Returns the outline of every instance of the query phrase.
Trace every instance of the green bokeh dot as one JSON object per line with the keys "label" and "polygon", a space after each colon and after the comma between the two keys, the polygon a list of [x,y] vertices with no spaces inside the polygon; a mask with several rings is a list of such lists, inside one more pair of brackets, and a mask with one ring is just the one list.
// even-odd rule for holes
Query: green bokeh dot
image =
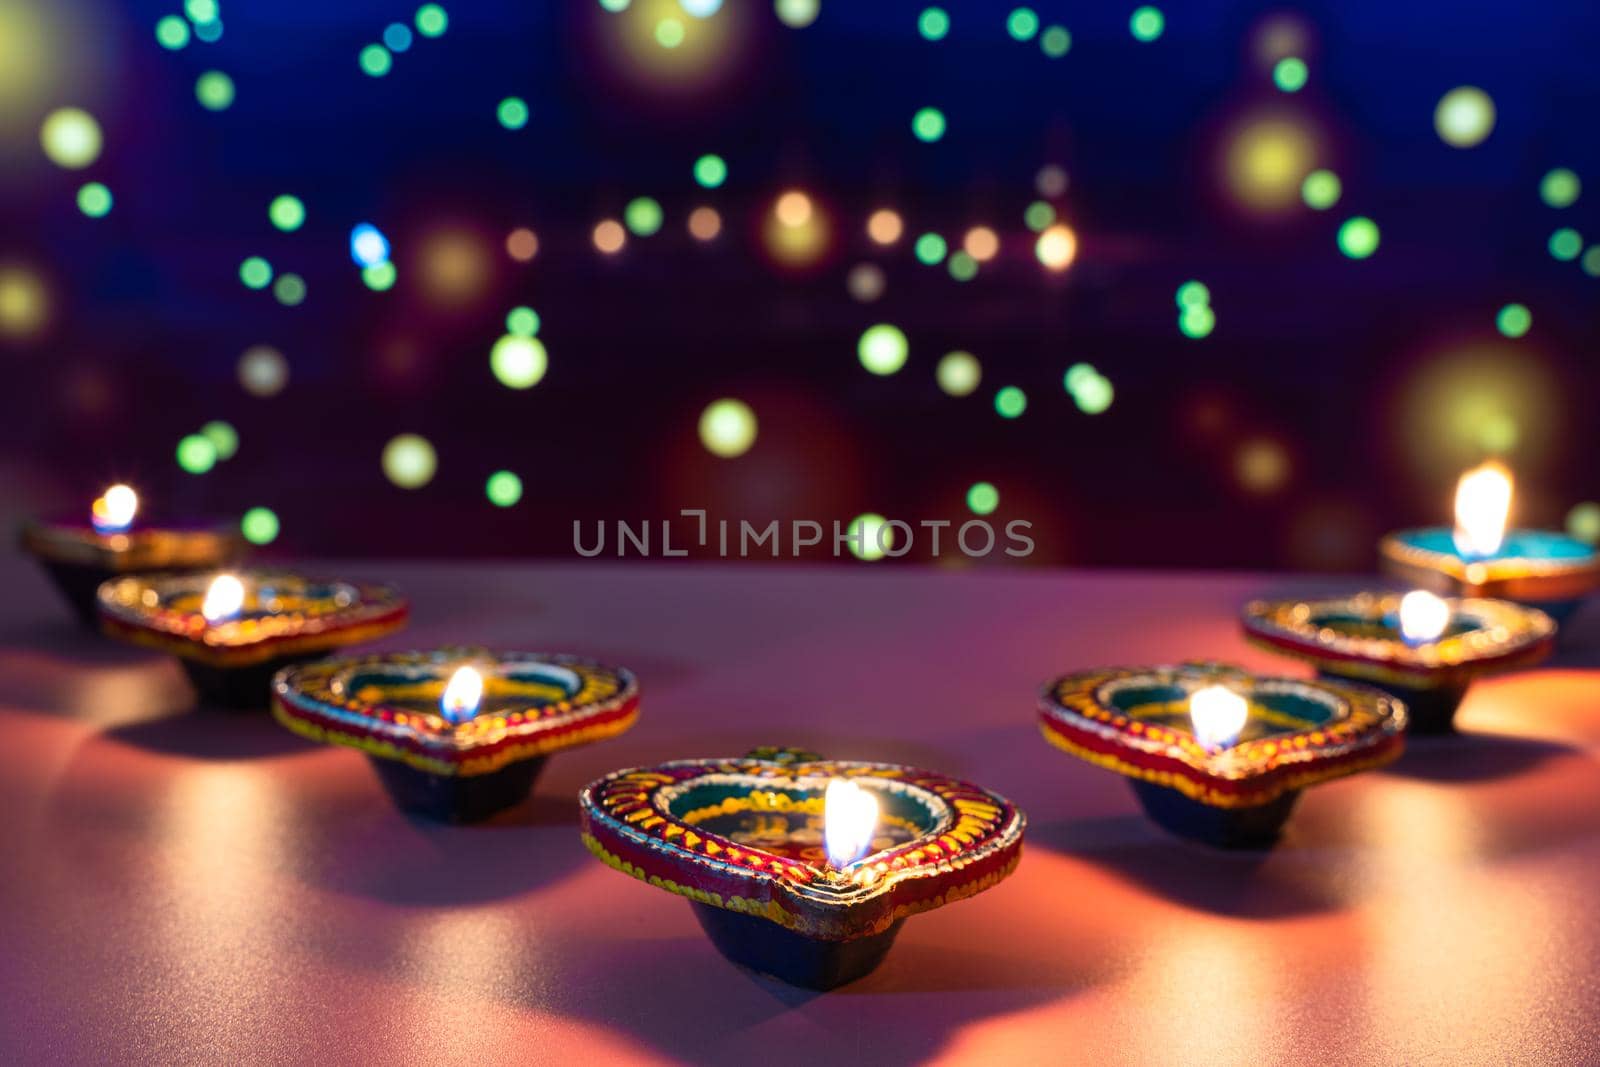
{"label": "green bokeh dot", "polygon": [[269,262],[260,256],[252,256],[245,259],[241,264],[239,272],[240,279],[246,287],[258,290],[263,289],[272,282],[273,270]]}
{"label": "green bokeh dot", "polygon": [[1588,247],[1581,258],[1581,266],[1584,272],[1592,277],[1600,277],[1600,245]]}
{"label": "green bokeh dot", "polygon": [[231,106],[235,98],[235,87],[231,78],[224,72],[212,70],[202,73],[196,80],[195,91],[198,102],[208,110],[220,112]]}
{"label": "green bokeh dot", "polygon": [[918,19],[918,31],[923,38],[930,41],[938,41],[946,37],[950,28],[950,19],[948,14],[944,9],[937,7],[928,7],[921,12]]}
{"label": "green bokeh dot", "polygon": [[386,261],[368,266],[362,269],[361,274],[363,282],[368,288],[374,291],[386,291],[393,287],[397,279],[397,270],[393,261]]}
{"label": "green bokeh dot", "polygon": [[155,27],[155,36],[162,47],[171,50],[183,49],[189,42],[191,34],[188,23],[182,18],[176,15],[167,15],[158,20]]}
{"label": "green bokeh dot", "polygon": [[947,244],[944,238],[936,233],[929,232],[919,236],[914,245],[914,256],[922,263],[926,265],[936,265],[944,260],[947,252]]}
{"label": "green bokeh dot", "polygon": [[265,506],[256,506],[247,510],[241,518],[240,527],[242,535],[251,543],[260,546],[269,544],[278,537],[280,530],[280,522],[275,512]]}
{"label": "green bokeh dot", "polygon": [[701,156],[694,163],[693,172],[696,183],[705,188],[712,189],[722,186],[726,180],[728,171],[725,160],[719,155],[709,153]]}
{"label": "green bokeh dot", "polygon": [[525,127],[529,120],[530,114],[528,106],[525,101],[517,97],[507,97],[500,102],[497,107],[497,120],[502,127],[509,130],[519,130]]}
{"label": "green bokeh dot", "polygon": [[292,195],[284,194],[273,199],[269,205],[268,215],[271,222],[280,231],[291,232],[300,228],[305,221],[306,213],[303,201]]}
{"label": "green bokeh dot", "polygon": [[307,288],[305,282],[299,275],[292,273],[283,273],[273,282],[273,292],[276,299],[285,306],[297,306],[303,302],[307,293]]}
{"label": "green bokeh dot", "polygon": [[1578,231],[1569,227],[1565,227],[1555,231],[1551,236],[1548,243],[1548,248],[1551,255],[1559,261],[1570,261],[1577,258],[1582,248],[1582,238]]}
{"label": "green bokeh dot", "polygon": [[1054,207],[1046,201],[1032,201],[1024,211],[1024,221],[1029,230],[1037,233],[1047,228],[1056,221],[1056,212]]}
{"label": "green bokeh dot", "polygon": [[1290,56],[1279,60],[1275,65],[1273,71],[1273,81],[1280,90],[1287,93],[1296,93],[1306,85],[1309,75],[1308,67],[1301,58]]}
{"label": "green bokeh dot", "polygon": [[1542,179],[1540,185],[1540,197],[1548,207],[1560,209],[1572,205],[1581,195],[1581,182],[1576,173],[1569,169],[1563,167],[1552,169]]}
{"label": "green bokeh dot", "polygon": [[1207,285],[1197,280],[1190,280],[1179,286],[1175,295],[1176,304],[1180,308],[1188,308],[1209,305],[1211,295]]}
{"label": "green bokeh dot", "polygon": [[525,337],[533,337],[537,335],[541,324],[540,315],[533,309],[526,306],[519,306],[512,309],[506,317],[506,328],[509,334]]}
{"label": "green bokeh dot", "polygon": [[499,470],[490,475],[487,480],[485,489],[487,498],[498,507],[506,508],[515,505],[522,498],[523,486],[520,477],[509,470]]}
{"label": "green bokeh dot", "polygon": [[1198,305],[1185,308],[1179,315],[1179,329],[1184,335],[1192,339],[1203,339],[1213,332],[1215,325],[1215,313],[1208,305]]}
{"label": "green bokeh dot", "polygon": [[1324,169],[1318,169],[1309,173],[1302,183],[1301,192],[1303,201],[1314,210],[1327,210],[1336,204],[1342,194],[1342,183],[1334,172]]}
{"label": "green bokeh dot", "polygon": [[358,63],[362,71],[372,77],[381,77],[387,75],[393,67],[393,56],[383,45],[374,43],[363,47],[358,55]]}
{"label": "green bokeh dot", "polygon": [[78,207],[83,214],[91,218],[102,218],[111,211],[113,204],[113,197],[107,186],[99,182],[89,182],[79,188],[76,198]]}
{"label": "green bokeh dot", "polygon": [[1019,387],[1007,385],[999,389],[995,395],[994,404],[996,412],[1004,418],[1013,419],[1022,415],[1026,408],[1027,402],[1026,394]]}
{"label": "green bokeh dot", "polygon": [[414,21],[418,32],[424,37],[437,38],[445,32],[448,26],[448,17],[443,7],[433,3],[427,3],[418,8]]}
{"label": "green bokeh dot", "polygon": [[941,139],[946,131],[946,119],[941,111],[932,107],[925,107],[918,110],[912,117],[912,129],[915,137],[925,143],[932,143]]}
{"label": "green bokeh dot", "polygon": [[951,276],[958,281],[969,281],[977,275],[979,268],[979,264],[975,257],[963,250],[958,250],[949,257],[947,268]]}
{"label": "green bokeh dot", "polygon": [[1380,243],[1380,231],[1373,219],[1363,216],[1356,216],[1344,221],[1337,234],[1337,243],[1340,250],[1344,255],[1352,259],[1365,259],[1374,254]]}
{"label": "green bokeh dot", "polygon": [[663,212],[660,203],[651,197],[643,196],[632,199],[624,208],[624,220],[628,229],[637,236],[644,237],[651,236],[659,231],[663,223]]}
{"label": "green bokeh dot", "polygon": [[181,469],[188,473],[197,475],[206,473],[214,467],[217,461],[217,453],[213,442],[201,433],[185,435],[179,442],[176,449],[176,460]]}
{"label": "green bokeh dot", "polygon": [[231,424],[222,420],[212,420],[201,427],[200,433],[212,443],[218,460],[225,461],[231,459],[237,452],[239,441],[237,432]]}
{"label": "green bokeh dot", "polygon": [[978,482],[969,487],[966,496],[966,502],[969,509],[976,515],[985,516],[993,513],[998,507],[1000,498],[998,490],[991,482]]}
{"label": "green bokeh dot", "polygon": [[1032,9],[1025,7],[1020,7],[1015,9],[1008,15],[1006,24],[1008,32],[1012,38],[1018,41],[1030,41],[1039,31],[1039,17]]}
{"label": "green bokeh dot", "polygon": [[1522,338],[1531,328],[1531,312],[1524,304],[1512,303],[1501,308],[1496,317],[1496,326],[1500,333],[1509,338]]}
{"label": "green bokeh dot", "polygon": [[858,341],[858,358],[863,367],[875,375],[884,376],[898,372],[907,361],[909,350],[908,338],[898,327],[887,323],[878,323],[864,331]]}
{"label": "green bokeh dot", "polygon": [[1064,27],[1057,25],[1052,25],[1044,30],[1040,37],[1040,48],[1048,58],[1060,58],[1064,56],[1070,51],[1072,40],[1070,32]]}
{"label": "green bokeh dot", "polygon": [[1136,40],[1143,42],[1150,42],[1159,38],[1164,31],[1164,15],[1157,7],[1147,5],[1137,8],[1130,17],[1130,31]]}

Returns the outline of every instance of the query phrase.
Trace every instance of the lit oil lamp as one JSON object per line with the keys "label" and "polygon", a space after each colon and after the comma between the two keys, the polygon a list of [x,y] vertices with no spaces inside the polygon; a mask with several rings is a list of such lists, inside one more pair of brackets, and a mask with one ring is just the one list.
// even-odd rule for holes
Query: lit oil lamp
{"label": "lit oil lamp", "polygon": [[570,656],[461,648],[326,660],[284,670],[273,681],[273,712],[283,726],[315,740],[364,750],[388,793],[403,811],[443,822],[478,822],[525,799],[550,753],[614,736],[630,728],[638,715],[639,685],[630,672]]}
{"label": "lit oil lamp", "polygon": [[110,636],[171,653],[179,659],[205,704],[234,709],[265,709],[270,701],[272,674],[286,665],[314,659],[341,648],[387,635],[406,625],[408,601],[387,587],[309,578],[284,572],[254,570],[219,574],[163,574],[126,576],[106,582],[99,591],[100,626]]}
{"label": "lit oil lamp", "polygon": [[614,773],[587,786],[579,796],[584,843],[596,857],[616,869],[687,899],[712,944],[732,962],[797,986],[826,990],[864,976],[880,964],[905,918],[981,892],[1009,876],[1019,858],[1025,819],[1008,801],[976,786],[937,774],[891,764],[821,760],[813,754],[766,748],[742,759],[677,761]]}
{"label": "lit oil lamp", "polygon": [[1455,527],[1422,528],[1390,534],[1378,546],[1385,571],[1404,582],[1440,593],[1505,599],[1541,609],[1561,623],[1589,593],[1600,587],[1600,555],[1593,546],[1555,531],[1507,528],[1513,500],[1513,483],[1509,471],[1499,463],[1488,462],[1461,475],[1455,496]]}
{"label": "lit oil lamp", "polygon": [[1372,683],[1406,703],[1409,730],[1414,733],[1451,732],[1455,712],[1472,681],[1483,675],[1534,665],[1550,654],[1557,629],[1546,613],[1507,601],[1473,598],[1449,600],[1420,589],[1403,595],[1363,593],[1352,597],[1318,600],[1255,601],[1244,608],[1241,621],[1245,634],[1253,644],[1312,663],[1322,676]]}
{"label": "lit oil lamp", "polygon": [[1066,676],[1046,685],[1040,701],[1040,724],[1045,740],[1075,756],[1128,777],[1148,817],[1176,835],[1224,848],[1266,847],[1276,840],[1303,788],[1392,761],[1400,754],[1406,713],[1403,705],[1377,690],[1354,684],[1257,677],[1220,664],[1189,664],[1184,666],[1103,669]]}
{"label": "lit oil lamp", "polygon": [[138,520],[140,501],[135,489],[123,484],[113,485],[92,502],[88,519],[33,520],[22,529],[21,546],[38,559],[80,620],[92,627],[98,623],[96,592],[101,583],[116,576],[137,571],[186,571],[215,569],[241,556],[245,544],[239,532],[227,524],[154,524]]}

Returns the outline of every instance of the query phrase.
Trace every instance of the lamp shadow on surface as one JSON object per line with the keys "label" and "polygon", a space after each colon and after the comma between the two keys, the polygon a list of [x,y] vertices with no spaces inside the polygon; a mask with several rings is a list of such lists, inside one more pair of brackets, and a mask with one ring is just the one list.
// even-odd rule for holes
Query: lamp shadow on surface
{"label": "lamp shadow on surface", "polygon": [[209,761],[230,761],[271,758],[307,751],[317,746],[281,726],[267,711],[253,712],[224,711],[200,707],[182,713],[117,726],[105,731],[105,739],[156,754]]}
{"label": "lamp shadow on surface", "polygon": [[1502,734],[1461,732],[1453,734],[1428,737],[1407,737],[1405,750],[1400,759],[1384,768],[1381,773],[1430,782],[1461,783],[1512,778],[1531,772],[1546,762],[1566,756],[1580,754],[1580,750],[1561,742]]}

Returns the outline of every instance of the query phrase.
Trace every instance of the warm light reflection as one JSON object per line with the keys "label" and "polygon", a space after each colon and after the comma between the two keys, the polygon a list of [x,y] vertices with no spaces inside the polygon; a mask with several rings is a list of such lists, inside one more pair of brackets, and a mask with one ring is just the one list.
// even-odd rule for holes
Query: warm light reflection
{"label": "warm light reflection", "polygon": [[460,723],[472,718],[479,711],[484,689],[484,679],[478,670],[470,666],[462,666],[453,673],[444,689],[440,702],[441,715],[452,723]]}
{"label": "warm light reflection", "polygon": [[1424,590],[1415,590],[1405,595],[1400,602],[1398,613],[1402,638],[1409,644],[1421,644],[1437,640],[1449,625],[1452,613],[1449,603],[1441,597]]}
{"label": "warm light reflection", "polygon": [[136,514],[139,502],[137,494],[132,488],[124,484],[117,484],[108,488],[103,495],[93,500],[91,519],[93,527],[99,532],[105,534],[122,532],[130,526]]}
{"label": "warm light reflection", "polygon": [[1056,272],[1065,271],[1075,259],[1077,252],[1077,237],[1073,230],[1064,224],[1057,223],[1046,228],[1038,237],[1035,250],[1038,259],[1047,269]]}
{"label": "warm light reflection", "polygon": [[1229,747],[1235,743],[1245,727],[1248,717],[1248,703],[1244,697],[1221,685],[1211,685],[1195,691],[1189,697],[1189,712],[1195,737],[1207,750],[1217,750]]}
{"label": "warm light reflection", "polygon": [[208,623],[216,623],[236,616],[242,610],[245,598],[244,584],[236,577],[230,574],[222,574],[215,577],[209,585],[200,611]]}
{"label": "warm light reflection", "polygon": [[780,196],[776,202],[774,212],[779,222],[786,226],[797,227],[805,225],[812,217],[813,207],[811,199],[801,191],[789,191]]}
{"label": "warm light reflection", "polygon": [[1464,473],[1458,482],[1455,500],[1455,526],[1453,539],[1458,552],[1465,558],[1485,559],[1498,552],[1504,540],[1513,493],[1513,484],[1510,472],[1499,462],[1489,461]]}
{"label": "warm light reflection", "polygon": [[871,793],[850,780],[835,778],[829,781],[824,798],[824,844],[829,863],[836,869],[844,869],[867,854],[876,831],[879,809],[878,799]]}

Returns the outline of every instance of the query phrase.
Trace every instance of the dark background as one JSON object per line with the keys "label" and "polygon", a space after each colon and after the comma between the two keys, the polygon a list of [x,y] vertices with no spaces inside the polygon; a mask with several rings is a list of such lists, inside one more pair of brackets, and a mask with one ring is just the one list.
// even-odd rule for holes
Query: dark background
{"label": "dark background", "polygon": [[[1384,528],[1445,519],[1458,470],[1497,450],[1519,473],[1519,519],[1559,527],[1575,504],[1596,498],[1597,279],[1546,251],[1557,226],[1600,234],[1595,192],[1558,211],[1540,202],[1540,177],[1563,165],[1600,191],[1599,7],[1585,0],[1524,5],[1370,2],[1285,7],[1195,2],[1165,5],[1165,35],[1142,44],[1127,29],[1133,4],[1036,2],[1042,22],[1070,28],[1072,50],[1058,60],[1007,36],[1004,4],[949,0],[950,36],[932,43],[917,35],[918,4],[825,0],[813,26],[785,27],[768,3],[731,1],[669,57],[649,36],[667,0],[639,0],[619,15],[593,3],[453,2],[444,36],[418,39],[382,79],[362,74],[356,56],[415,3],[223,0],[221,40],[162,50],[152,28],[179,3],[0,0],[4,48],[0,267],[37,283],[48,310],[40,323],[0,333],[0,476],[8,517],[79,508],[112,479],[133,481],[152,516],[271,507],[283,523],[273,554],[572,555],[572,520],[641,520],[699,506],[728,519],[967,518],[966,487],[991,481],[1002,496],[994,521],[1032,520],[1039,564],[1366,569]],[[1307,132],[1345,189],[1333,210],[1253,211],[1222,176],[1229,139],[1266,114]],[[807,191],[832,223],[829,252],[803,271],[780,267],[764,250],[760,224],[779,193]],[[1081,239],[1077,263],[1059,277],[1040,268],[1022,215],[1046,163],[1071,175],[1055,206]],[[517,304],[538,309],[550,372],[524,393],[497,384],[487,354]],[[87,171],[57,168],[38,147],[43,115],[67,103],[92,111],[105,131],[105,151]],[[1001,254],[965,284],[912,258],[911,237],[934,230],[951,241],[979,223],[1000,232]],[[1438,98],[1464,83],[1484,88],[1499,110],[1492,136],[1471,150],[1447,146],[1433,130]],[[699,412],[722,395],[752,404],[761,436],[744,457],[720,460],[698,444]],[[666,225],[610,258],[594,250],[590,230],[640,194],[661,201]],[[438,449],[438,474],[415,491],[391,485],[378,462],[386,440],[420,432]],[[348,253],[350,227],[367,220],[388,234],[400,281],[386,293],[367,289]],[[176,466],[175,443],[213,418],[238,428],[238,455],[200,476]],[[896,376],[869,376],[855,358],[856,338],[873,322],[894,322],[910,337],[911,360]],[[270,399],[248,395],[235,378],[240,353],[262,343],[284,352],[290,385]],[[240,284],[238,264],[251,254],[306,278],[308,299],[292,308]],[[970,349],[985,366],[977,394],[951,399],[934,385],[933,364],[948,349]],[[1173,294],[1190,277],[1210,287],[1217,328],[1201,341],[1180,334]],[[1116,386],[1110,410],[1086,416],[1061,386],[1064,370],[1089,361]],[[1370,260],[1344,258],[1334,240],[1340,222],[1358,213],[1378,221],[1383,244]],[[1269,51],[1292,33],[1312,75],[1296,95],[1274,89]],[[231,74],[238,99],[218,114],[196,104],[195,77],[211,68]],[[866,216],[886,205],[905,216],[909,235],[887,251],[866,239]],[[845,276],[865,260],[882,265],[888,288],[873,304],[851,298]],[[309,218],[294,234],[272,228],[266,205],[281,192],[301,197]],[[521,475],[526,495],[511,509],[490,504],[483,482],[501,467]],[[106,218],[85,218],[73,197],[86,180],[104,181],[117,200]],[[927,104],[945,111],[949,133],[931,146],[911,137],[910,115]],[[724,233],[703,245],[684,230],[688,211],[703,203],[723,213]],[[1496,310],[1513,301],[1532,309],[1533,329],[1515,341],[1495,331]],[[729,162],[722,189],[697,188],[691,164],[707,151]],[[1002,420],[991,400],[1002,383],[1027,390],[1026,414]],[[513,94],[531,105],[526,129],[501,129],[494,107]],[[515,263],[502,242],[519,225],[538,233],[536,258]]]}

